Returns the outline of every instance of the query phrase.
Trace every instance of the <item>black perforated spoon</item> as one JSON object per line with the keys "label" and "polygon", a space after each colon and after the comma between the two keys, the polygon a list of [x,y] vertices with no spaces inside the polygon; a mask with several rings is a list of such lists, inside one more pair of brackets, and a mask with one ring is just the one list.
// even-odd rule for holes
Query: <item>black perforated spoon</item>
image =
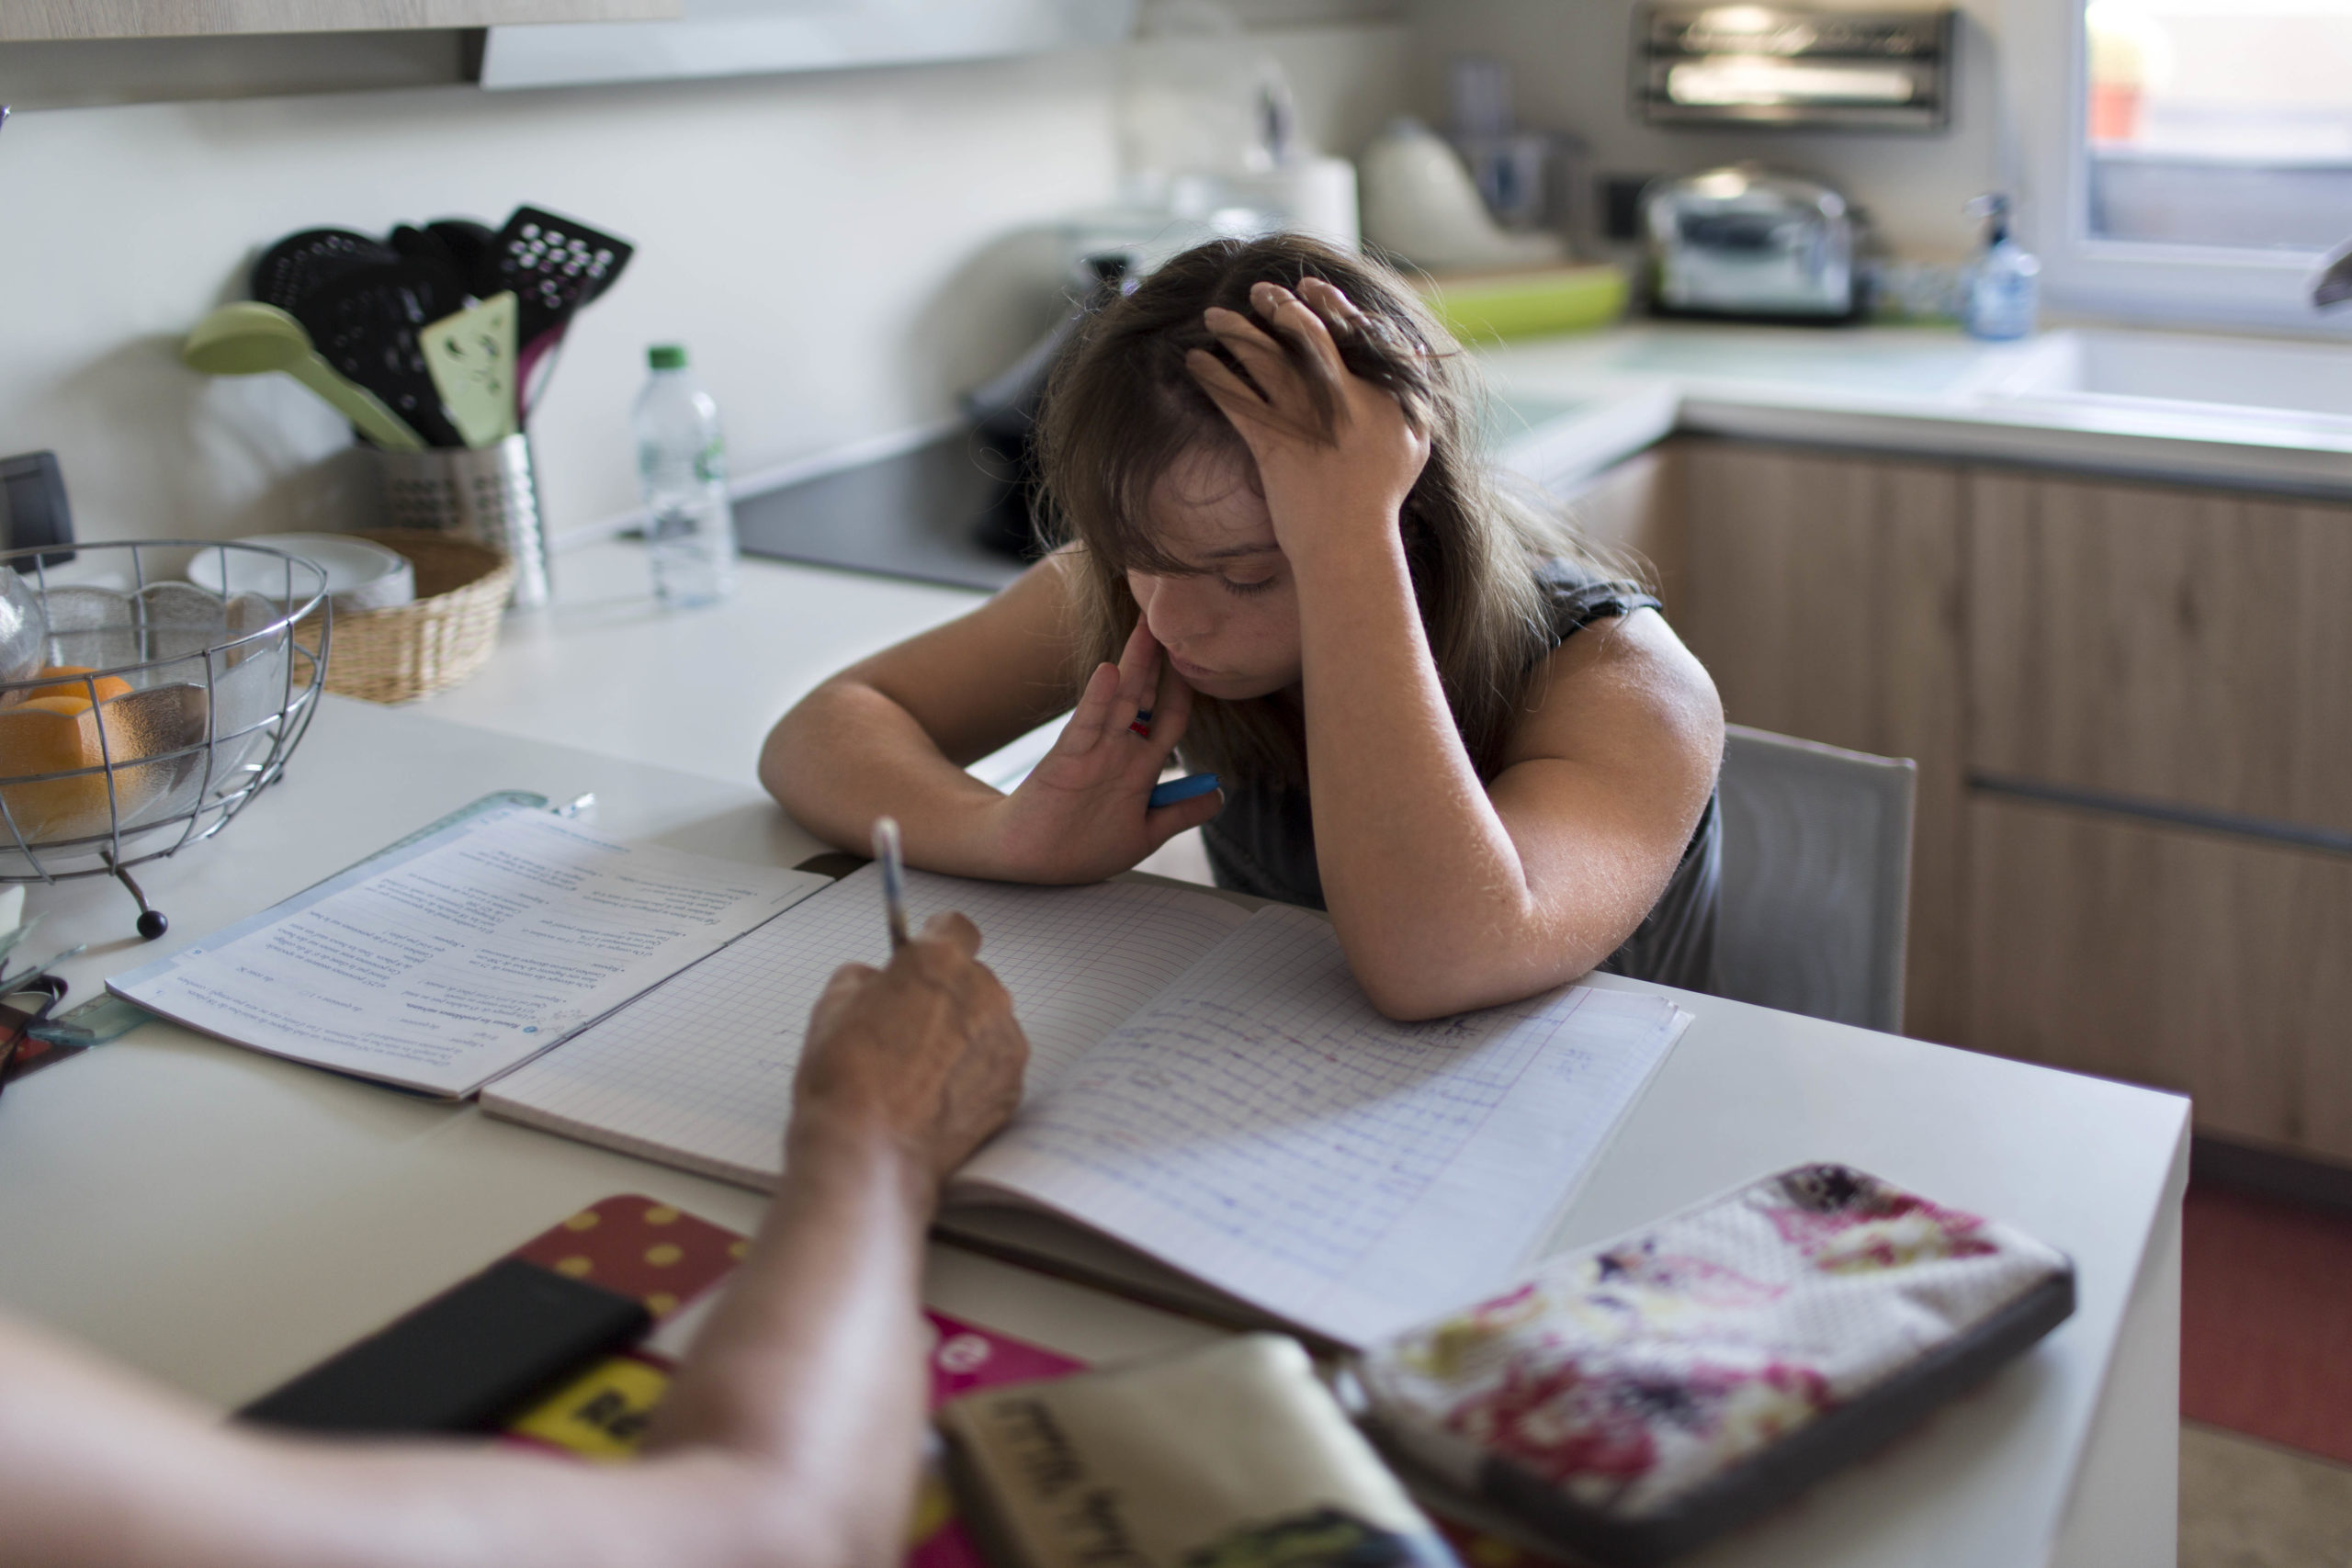
{"label": "black perforated spoon", "polygon": [[462,290],[443,272],[394,256],[390,261],[346,270],[311,289],[288,309],[310,333],[318,351],[339,373],[369,390],[400,415],[430,446],[457,447],[466,444],[446,413],[419,342],[422,330],[464,306]]}
{"label": "black perforated spoon", "polygon": [[348,231],[322,229],[296,232],[276,243],[257,259],[251,274],[252,298],[293,313],[301,299],[335,278],[358,268],[395,262],[400,258],[393,249],[366,235]]}

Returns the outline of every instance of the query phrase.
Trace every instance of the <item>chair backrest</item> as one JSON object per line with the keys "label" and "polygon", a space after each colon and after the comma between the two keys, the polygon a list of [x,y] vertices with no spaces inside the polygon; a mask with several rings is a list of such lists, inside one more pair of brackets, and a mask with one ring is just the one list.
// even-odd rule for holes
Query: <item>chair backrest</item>
{"label": "chair backrest", "polygon": [[1718,990],[1729,998],[1894,1032],[1901,1025],[1916,766],[1909,759],[1887,759],[1732,725],[1728,729],[1718,797],[1723,821],[1721,901],[1716,948]]}

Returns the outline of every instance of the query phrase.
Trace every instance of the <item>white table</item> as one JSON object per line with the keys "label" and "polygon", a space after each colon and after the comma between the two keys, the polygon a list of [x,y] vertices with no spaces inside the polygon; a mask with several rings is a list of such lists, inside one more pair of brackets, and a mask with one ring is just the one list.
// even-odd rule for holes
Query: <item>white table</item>
{"label": "white table", "polygon": [[[2172,1097],[1688,994],[1697,1020],[1573,1207],[1559,1239],[1591,1241],[1771,1169],[1814,1159],[1843,1159],[1956,1204],[2011,1220],[2074,1255],[2081,1286],[2077,1314],[2028,1358],[1891,1450],[1694,1561],[1705,1564],[2168,1562],[2175,1514],[2179,1204],[2186,1169],[2186,1102]],[[591,1201],[636,1190],[743,1228],[760,1210],[753,1194],[432,1102],[243,1052],[160,1023],[11,1087],[0,1106],[0,1304],[62,1328],[196,1397],[230,1405],[262,1391]],[[750,752],[775,707],[843,657],[963,607],[954,593],[755,564],[739,602],[697,619],[632,611],[616,593],[634,551],[608,546],[566,574],[573,585],[606,578],[616,596],[546,621],[472,688],[429,704],[449,717],[329,701],[279,785],[215,841],[149,868],[144,881],[175,929],[157,945],[130,939],[129,899],[99,881],[33,890],[57,937],[96,944],[66,971],[77,991],[287,895],[434,818],[496,788],[597,795],[599,825],[630,837],[788,865],[817,848],[746,783]],[[955,1250],[933,1248],[925,1294],[940,1308],[1095,1359],[1182,1348],[1214,1334],[1192,1322]],[[669,735],[707,773],[660,768],[624,753],[649,735]],[[688,720],[659,705],[693,693]]]}

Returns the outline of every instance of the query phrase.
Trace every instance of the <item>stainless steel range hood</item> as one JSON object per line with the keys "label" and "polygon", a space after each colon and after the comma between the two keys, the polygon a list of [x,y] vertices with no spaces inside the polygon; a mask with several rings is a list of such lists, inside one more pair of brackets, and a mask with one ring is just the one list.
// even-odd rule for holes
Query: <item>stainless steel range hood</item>
{"label": "stainless steel range hood", "polygon": [[1693,126],[1721,124],[1888,130],[1938,130],[1949,122],[1954,13],[1952,9],[1894,11],[1811,10],[1781,6],[1660,4],[1642,7],[1636,22],[1632,90],[1637,113],[1651,124]]}

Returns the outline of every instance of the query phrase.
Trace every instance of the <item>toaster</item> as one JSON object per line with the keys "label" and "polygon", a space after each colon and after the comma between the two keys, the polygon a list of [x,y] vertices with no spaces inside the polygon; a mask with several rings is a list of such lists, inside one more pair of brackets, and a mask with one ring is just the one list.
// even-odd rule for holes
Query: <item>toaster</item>
{"label": "toaster", "polygon": [[1851,321],[1858,313],[1856,215],[1837,190],[1809,179],[1742,164],[1688,176],[1654,180],[1644,189],[1641,204],[1651,264],[1651,308],[1659,314],[1820,321]]}

